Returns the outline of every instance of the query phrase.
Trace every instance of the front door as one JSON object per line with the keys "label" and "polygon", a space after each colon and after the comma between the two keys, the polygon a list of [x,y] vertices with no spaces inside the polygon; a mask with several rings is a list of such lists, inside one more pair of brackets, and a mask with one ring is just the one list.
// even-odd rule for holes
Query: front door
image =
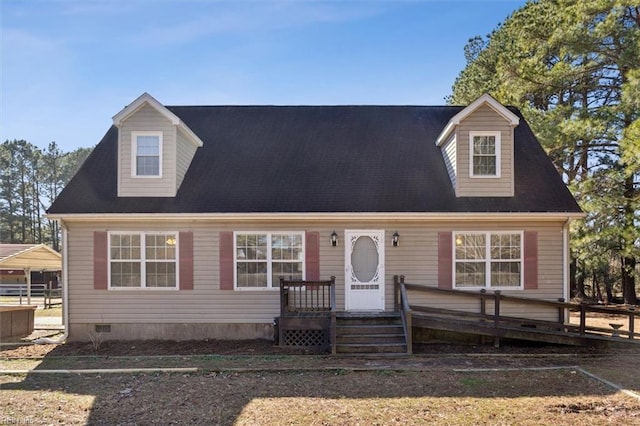
{"label": "front door", "polygon": [[345,306],[346,310],[374,311],[384,310],[384,230],[362,230],[352,231],[346,230],[345,235],[345,248],[346,282]]}

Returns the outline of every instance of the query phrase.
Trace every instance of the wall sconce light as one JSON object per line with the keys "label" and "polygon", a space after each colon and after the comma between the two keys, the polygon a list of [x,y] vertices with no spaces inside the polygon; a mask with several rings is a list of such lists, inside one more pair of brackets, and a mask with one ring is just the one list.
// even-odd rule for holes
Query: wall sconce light
{"label": "wall sconce light", "polygon": [[395,231],[392,237],[392,245],[393,247],[397,247],[399,244],[399,236],[400,236],[398,232],[396,231]]}
{"label": "wall sconce light", "polygon": [[336,247],[337,245],[338,235],[334,229],[330,237],[331,245],[332,247]]}

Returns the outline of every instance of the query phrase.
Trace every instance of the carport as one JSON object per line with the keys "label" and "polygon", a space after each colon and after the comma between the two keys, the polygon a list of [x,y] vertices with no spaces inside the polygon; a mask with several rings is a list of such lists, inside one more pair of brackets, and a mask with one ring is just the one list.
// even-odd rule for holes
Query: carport
{"label": "carport", "polygon": [[62,255],[44,244],[0,244],[0,270],[13,270],[20,269],[24,271],[26,277],[27,291],[27,304],[31,305],[31,271],[62,271]]}

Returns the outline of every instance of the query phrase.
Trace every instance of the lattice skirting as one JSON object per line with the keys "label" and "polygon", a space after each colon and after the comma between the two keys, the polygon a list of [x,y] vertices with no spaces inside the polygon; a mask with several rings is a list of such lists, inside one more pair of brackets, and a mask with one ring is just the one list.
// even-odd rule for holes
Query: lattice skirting
{"label": "lattice skirting", "polygon": [[280,331],[283,335],[282,337],[284,346],[297,347],[325,347],[329,345],[330,341],[329,331],[321,329],[285,329]]}

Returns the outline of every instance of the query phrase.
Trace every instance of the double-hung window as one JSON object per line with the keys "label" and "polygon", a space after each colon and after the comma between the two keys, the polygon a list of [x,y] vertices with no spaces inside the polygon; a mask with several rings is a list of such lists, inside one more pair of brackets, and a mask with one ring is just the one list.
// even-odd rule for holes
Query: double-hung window
{"label": "double-hung window", "polygon": [[178,242],[176,233],[109,233],[109,250],[110,288],[162,288],[177,289],[177,250]]}
{"label": "double-hung window", "polygon": [[293,279],[304,279],[304,232],[268,232],[264,233],[254,232],[236,232],[234,235],[235,289],[258,289],[277,288],[280,276]]}
{"label": "double-hung window", "polygon": [[482,131],[478,131],[469,133],[471,158],[470,167],[470,177],[500,177],[500,132]]}
{"label": "double-hung window", "polygon": [[162,132],[132,132],[133,150],[133,175],[136,177],[162,177]]}
{"label": "double-hung window", "polygon": [[523,289],[523,250],[522,246],[523,235],[522,231],[509,232],[460,232],[454,233],[454,288],[461,289],[489,288],[504,289]]}

